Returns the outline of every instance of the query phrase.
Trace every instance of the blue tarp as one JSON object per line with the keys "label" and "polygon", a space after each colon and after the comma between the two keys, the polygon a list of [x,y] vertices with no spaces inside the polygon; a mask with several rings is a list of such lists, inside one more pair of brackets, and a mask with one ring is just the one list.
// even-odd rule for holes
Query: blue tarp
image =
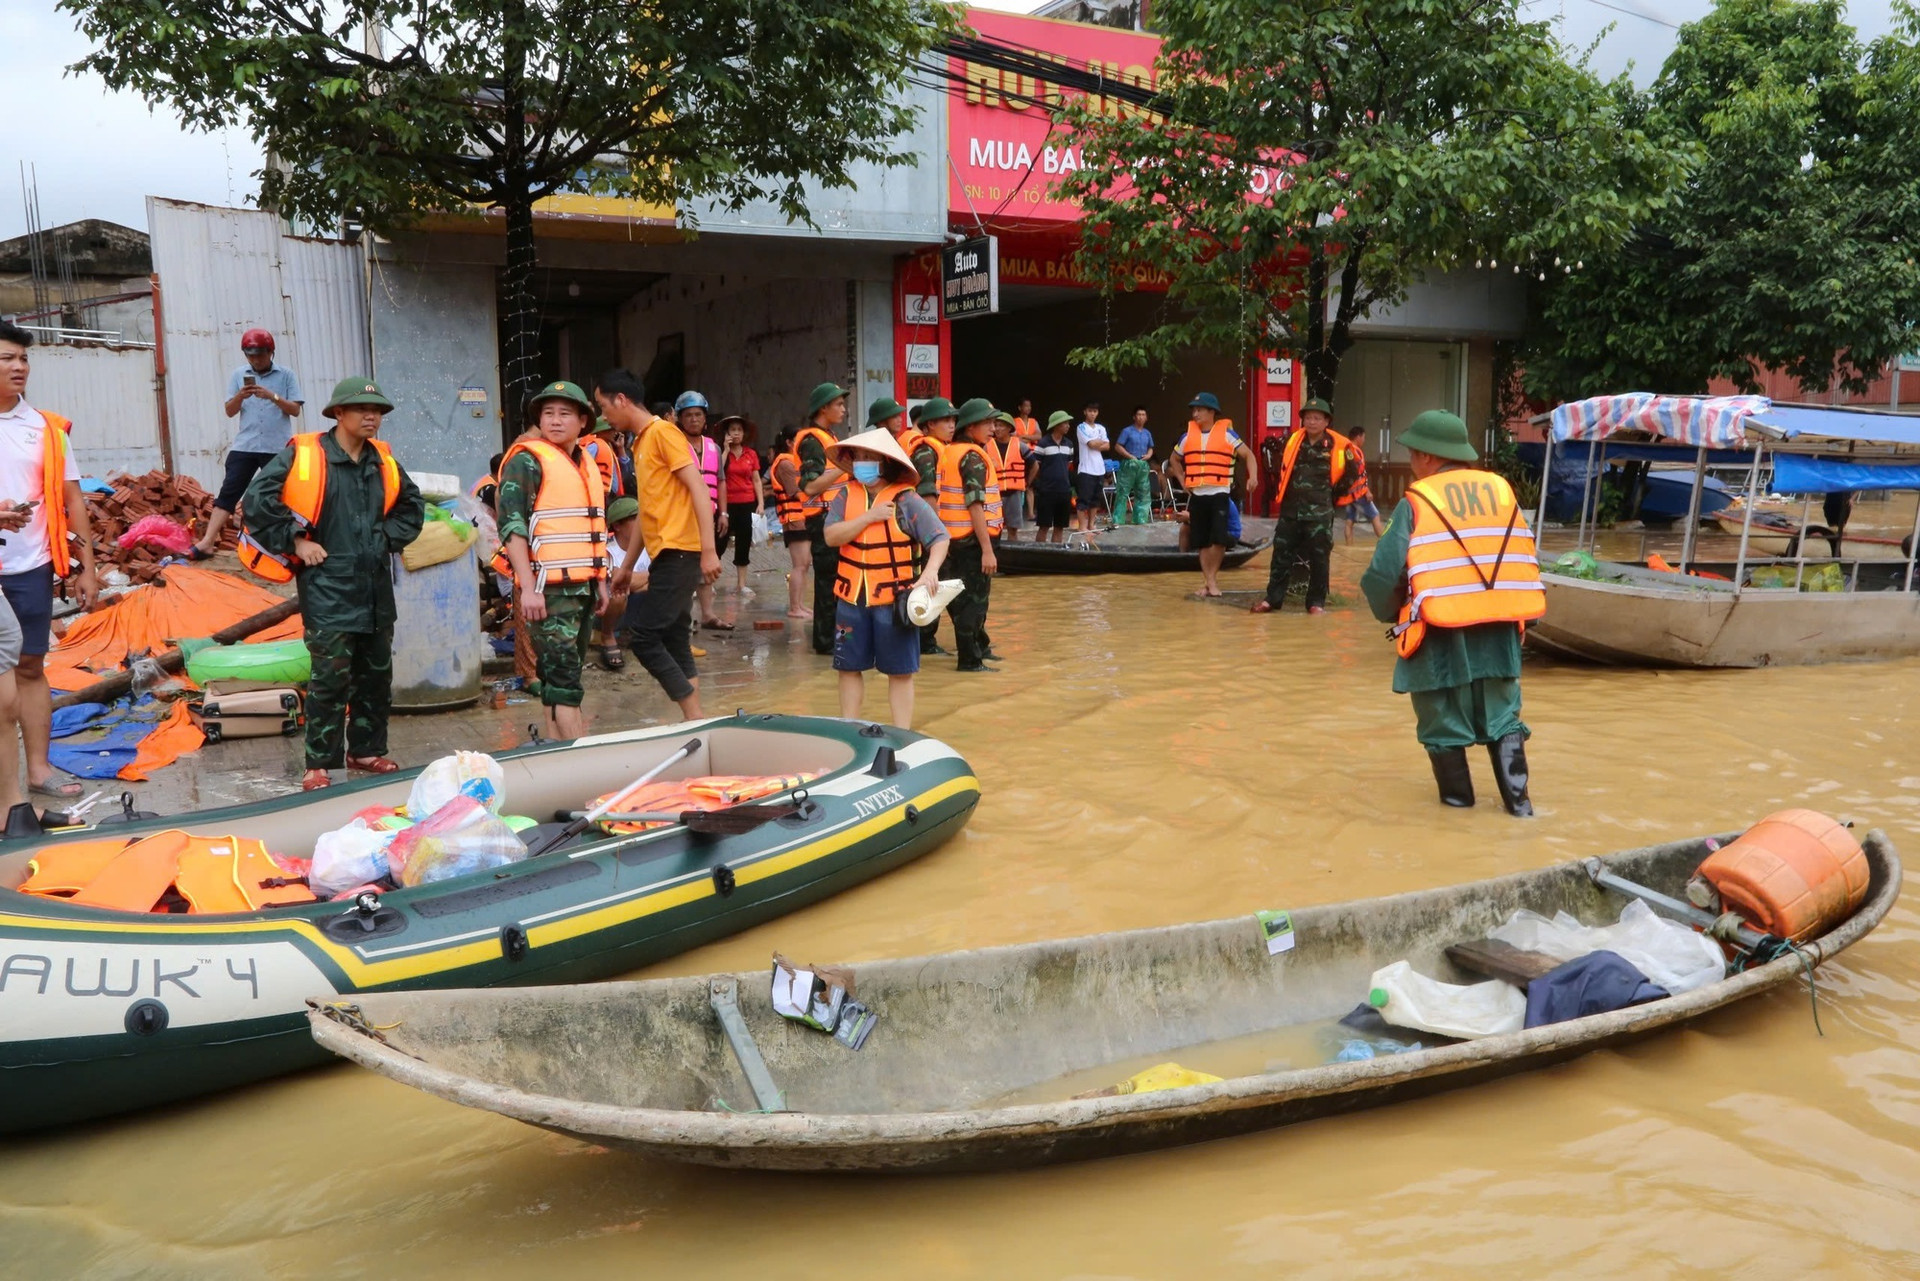
{"label": "blue tarp", "polygon": [[1775,405],[1747,419],[1750,426],[1761,428],[1765,435],[1792,440],[1802,435],[1878,443],[1920,444],[1920,415],[1901,415],[1811,407]]}
{"label": "blue tarp", "polygon": [[1920,463],[1900,464],[1868,464],[1782,453],[1774,456],[1772,489],[1777,493],[1792,494],[1901,489],[1920,489]]}

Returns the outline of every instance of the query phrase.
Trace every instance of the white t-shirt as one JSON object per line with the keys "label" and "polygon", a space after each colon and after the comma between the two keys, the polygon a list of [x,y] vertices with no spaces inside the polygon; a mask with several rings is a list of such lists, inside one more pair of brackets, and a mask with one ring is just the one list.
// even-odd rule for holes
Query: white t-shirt
{"label": "white t-shirt", "polygon": [[[38,502],[27,525],[18,531],[0,532],[0,573],[11,574],[35,569],[52,561],[48,546],[46,503],[64,501],[64,494],[43,494],[43,433],[51,429],[43,416],[22,399],[9,411],[0,414],[0,497],[18,503],[30,500]],[[72,448],[67,449],[65,479],[77,482],[80,478]]]}
{"label": "white t-shirt", "polygon": [[1089,448],[1089,442],[1096,441],[1104,443],[1108,441],[1106,427],[1096,423],[1091,424],[1083,421],[1076,428],[1076,437],[1079,448],[1077,471],[1082,474],[1102,476],[1106,474],[1105,453]]}

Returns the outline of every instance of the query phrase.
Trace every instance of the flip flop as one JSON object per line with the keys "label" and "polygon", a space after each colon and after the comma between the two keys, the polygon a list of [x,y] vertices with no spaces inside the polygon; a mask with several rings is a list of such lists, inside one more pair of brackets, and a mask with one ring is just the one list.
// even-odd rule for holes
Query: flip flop
{"label": "flip flop", "polygon": [[736,629],[733,623],[710,618],[704,621],[704,627],[708,630],[731,632]]}
{"label": "flip flop", "polygon": [[188,552],[188,559],[195,562],[207,560],[212,558],[214,554],[204,550],[197,545],[193,545]]}
{"label": "flip flop", "polygon": [[616,672],[623,670],[625,666],[624,653],[618,645],[600,646],[598,658],[599,664],[605,671]]}
{"label": "flip flop", "polygon": [[385,757],[359,757],[347,756],[346,761],[347,769],[376,774],[386,774],[396,772],[401,768],[397,762]]}
{"label": "flip flop", "polygon": [[69,800],[81,797],[84,793],[84,785],[77,780],[58,782],[51,779],[42,783],[29,783],[28,790],[29,794],[62,800]]}

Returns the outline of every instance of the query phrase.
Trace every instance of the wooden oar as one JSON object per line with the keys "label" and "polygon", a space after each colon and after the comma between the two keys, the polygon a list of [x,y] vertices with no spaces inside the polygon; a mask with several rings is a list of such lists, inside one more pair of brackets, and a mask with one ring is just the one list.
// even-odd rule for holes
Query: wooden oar
{"label": "wooden oar", "polygon": [[565,828],[551,836],[540,848],[530,851],[529,857],[539,857],[578,835],[599,818],[612,811],[631,794],[653,780],[671,766],[688,757],[700,747],[701,740],[695,737],[654,767],[571,822]]}
{"label": "wooden oar", "polygon": [[[683,825],[693,832],[710,835],[737,835],[752,831],[768,822],[796,816],[801,810],[800,802],[788,802],[763,805],[742,805],[716,810],[688,810],[676,812],[627,813],[604,813],[593,822],[650,822]],[[585,811],[570,811],[564,817],[571,819],[583,818]]]}

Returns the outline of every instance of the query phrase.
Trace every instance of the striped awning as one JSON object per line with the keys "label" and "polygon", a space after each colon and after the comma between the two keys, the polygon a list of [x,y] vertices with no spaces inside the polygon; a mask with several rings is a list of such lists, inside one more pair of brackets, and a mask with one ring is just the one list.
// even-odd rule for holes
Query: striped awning
{"label": "striped awning", "polygon": [[1735,449],[1746,444],[1746,420],[1771,409],[1771,400],[1760,396],[1702,397],[1657,396],[1649,393],[1628,393],[1561,404],[1551,411],[1551,437],[1558,442],[1601,440],[1623,430],[1643,431],[1687,445]]}

